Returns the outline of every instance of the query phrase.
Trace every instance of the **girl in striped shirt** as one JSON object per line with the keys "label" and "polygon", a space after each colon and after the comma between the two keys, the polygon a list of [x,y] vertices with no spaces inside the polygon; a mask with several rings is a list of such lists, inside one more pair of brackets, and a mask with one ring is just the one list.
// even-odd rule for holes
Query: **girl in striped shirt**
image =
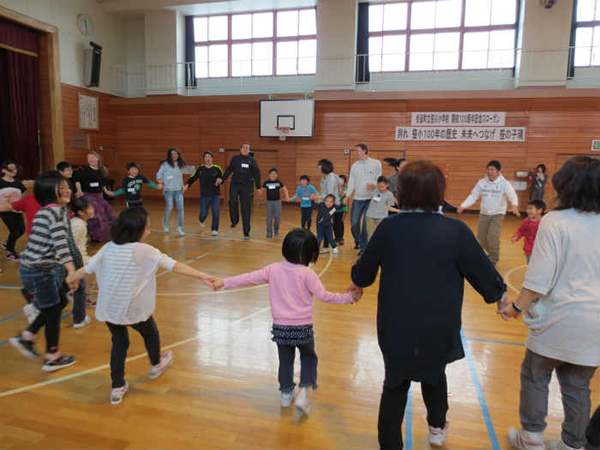
{"label": "girl in striped shirt", "polygon": [[[25,288],[34,295],[36,307],[40,310],[40,314],[27,329],[15,337],[10,339],[10,343],[25,356],[36,358],[40,356],[34,348],[34,340],[40,328],[45,327],[46,349],[42,370],[49,372],[67,367],[75,363],[75,357],[61,354],[58,348],[59,343],[61,312],[64,299],[59,290],[64,280],[63,266],[70,275],[75,271],[67,240],[69,218],[64,206],[70,202],[71,190],[66,179],[56,172],[47,172],[39,175],[34,187],[34,195],[41,208],[35,216],[26,249],[22,252],[19,276]],[[69,283],[68,288],[75,292],[80,282],[76,280]]]}

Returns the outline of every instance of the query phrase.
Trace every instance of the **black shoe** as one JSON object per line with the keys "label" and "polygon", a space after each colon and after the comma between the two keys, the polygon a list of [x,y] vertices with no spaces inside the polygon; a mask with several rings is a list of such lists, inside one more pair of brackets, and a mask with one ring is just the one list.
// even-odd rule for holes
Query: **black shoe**
{"label": "black shoe", "polygon": [[238,225],[236,224],[232,224],[231,223],[230,228],[234,228]]}
{"label": "black shoe", "polygon": [[360,245],[356,244],[355,244],[354,248],[355,250],[359,250],[361,249]]}
{"label": "black shoe", "polygon": [[21,335],[17,336],[9,339],[10,344],[17,349],[20,353],[29,358],[37,358],[41,356],[36,352],[34,346],[34,341],[28,341],[23,339]]}
{"label": "black shoe", "polygon": [[45,360],[42,370],[46,372],[51,372],[59,370],[70,366],[74,364],[76,360],[74,356],[69,356],[63,355],[58,358],[54,360],[50,361],[51,360]]}

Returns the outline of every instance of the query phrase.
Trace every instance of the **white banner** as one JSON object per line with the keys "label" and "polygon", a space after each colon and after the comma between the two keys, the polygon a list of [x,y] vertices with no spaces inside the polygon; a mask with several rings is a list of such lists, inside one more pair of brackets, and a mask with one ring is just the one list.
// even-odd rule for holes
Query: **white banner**
{"label": "white banner", "polygon": [[395,134],[395,140],[400,141],[456,141],[479,142],[525,142],[526,135],[526,131],[525,127],[407,127],[397,126]]}
{"label": "white banner", "polygon": [[411,125],[416,126],[438,126],[442,125],[459,126],[505,126],[506,112],[412,112]]}

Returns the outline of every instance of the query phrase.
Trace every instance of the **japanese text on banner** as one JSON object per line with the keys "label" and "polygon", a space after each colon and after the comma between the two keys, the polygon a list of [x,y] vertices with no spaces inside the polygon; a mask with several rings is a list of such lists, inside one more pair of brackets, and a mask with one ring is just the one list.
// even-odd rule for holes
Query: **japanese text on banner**
{"label": "japanese text on banner", "polygon": [[395,140],[400,141],[450,141],[495,142],[524,142],[526,137],[525,127],[404,127],[396,126]]}
{"label": "japanese text on banner", "polygon": [[411,117],[411,125],[416,126],[438,126],[442,125],[459,126],[470,126],[474,127],[483,126],[505,126],[506,112],[412,112]]}

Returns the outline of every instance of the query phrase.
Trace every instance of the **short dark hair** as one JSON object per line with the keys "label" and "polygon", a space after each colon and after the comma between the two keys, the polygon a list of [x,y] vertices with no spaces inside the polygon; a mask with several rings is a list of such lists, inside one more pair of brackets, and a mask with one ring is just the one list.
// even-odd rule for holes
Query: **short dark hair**
{"label": "short dark hair", "polygon": [[141,168],[137,163],[133,162],[129,162],[126,166],[126,170],[128,171],[132,168],[138,168],[136,169],[141,170]]}
{"label": "short dark hair", "polygon": [[600,159],[587,156],[575,156],[566,161],[562,167],[555,173],[552,179],[553,186],[557,193],[558,205],[556,209],[560,210],[572,208],[584,212],[589,212],[600,213]]}
{"label": "short dark hair", "polygon": [[446,185],[446,181],[443,172],[438,166],[427,160],[422,159],[409,163],[400,174],[398,180],[397,196],[400,208],[418,208],[422,209],[426,212],[437,212],[443,203]]}
{"label": "short dark hair", "polygon": [[299,179],[301,180],[299,181],[306,180],[308,182],[310,182],[310,177],[308,175],[304,174],[302,175],[301,175]]}
{"label": "short dark hair", "polygon": [[501,163],[497,160],[490,160],[486,166],[486,168],[491,167],[489,166],[494,167],[499,171],[501,170]]}
{"label": "short dark hair", "polygon": [[91,206],[91,204],[89,200],[84,197],[79,197],[81,198],[73,198],[69,204],[71,210],[74,216],[77,216],[80,211],[84,211]]}
{"label": "short dark hair", "polygon": [[335,201],[335,196],[332,194],[327,194],[324,198],[325,201],[327,199],[330,198]]}
{"label": "short dark hair", "polygon": [[388,179],[385,176],[381,175],[383,176],[379,176],[377,180],[377,184],[382,183],[390,184],[389,183]]}
{"label": "short dark hair", "polygon": [[269,173],[274,172],[279,173],[277,168],[273,167],[269,169],[268,173],[271,174]]}
{"label": "short dark hair", "polygon": [[300,228],[295,228],[286,235],[282,247],[282,254],[288,262],[295,264],[301,264],[307,266],[311,263],[316,263],[319,255],[319,248],[317,240],[314,234],[308,230]]}
{"label": "short dark hair", "polygon": [[354,146],[360,148],[368,154],[369,150],[368,145],[364,142],[360,142]]}
{"label": "short dark hair", "polygon": [[0,166],[0,171],[5,170],[9,171],[8,170],[8,166],[12,164],[13,165],[15,165],[16,170],[17,168],[17,172],[19,171],[19,167],[17,163],[13,160],[9,160],[11,159],[1,162],[3,163]]}
{"label": "short dark hair", "polygon": [[546,210],[547,206],[545,202],[542,200],[536,199],[528,202],[528,205],[530,205],[537,209],[538,210],[542,210],[543,213]]}
{"label": "short dark hair", "polygon": [[72,167],[73,166],[69,163],[65,161],[62,161],[57,164],[56,169],[58,171],[63,172],[67,169]]}
{"label": "short dark hair", "polygon": [[319,161],[317,165],[321,167],[321,169],[322,173],[326,175],[333,172],[334,170],[334,166],[331,160],[324,158],[320,160]]}
{"label": "short dark hair", "polygon": [[339,179],[340,177],[343,181],[344,179],[344,182],[347,182],[347,178],[346,175],[342,174],[343,175],[339,175]]}
{"label": "short dark hair", "polygon": [[204,156],[209,155],[214,158],[214,154],[210,151],[206,151],[203,153],[203,157],[206,157]]}
{"label": "short dark hair", "polygon": [[385,157],[387,158],[383,158],[383,159],[389,166],[394,168],[397,169],[402,163],[402,162],[406,161],[406,158],[402,158],[396,159],[397,158]]}
{"label": "short dark hair", "polygon": [[546,173],[546,169],[547,169],[545,164],[538,164],[536,167],[536,171],[540,168],[541,168],[543,173]]}
{"label": "short dark hair", "polygon": [[58,191],[62,182],[68,183],[67,179],[57,171],[48,171],[40,174],[37,178],[34,185],[34,196],[39,205],[43,207],[53,203],[56,203],[58,199]]}
{"label": "short dark hair", "polygon": [[113,224],[111,230],[111,234],[112,240],[115,244],[120,245],[131,243],[139,242],[143,235],[147,225],[149,215],[147,210],[143,207],[131,207],[123,210]]}
{"label": "short dark hair", "polygon": [[244,146],[245,145],[246,145],[251,149],[252,149],[251,144],[248,142],[246,141],[242,143],[240,147],[240,148]]}

